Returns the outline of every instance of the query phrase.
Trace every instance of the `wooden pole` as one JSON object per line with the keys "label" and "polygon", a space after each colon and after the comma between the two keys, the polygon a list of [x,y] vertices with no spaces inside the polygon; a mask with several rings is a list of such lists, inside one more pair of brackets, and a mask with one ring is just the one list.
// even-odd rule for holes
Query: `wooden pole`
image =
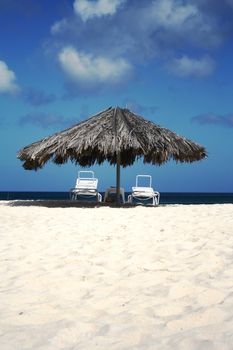
{"label": "wooden pole", "polygon": [[120,163],[121,159],[120,156],[120,152],[118,152],[117,155],[116,173],[116,200],[117,204],[120,204]]}
{"label": "wooden pole", "polygon": [[119,204],[120,204],[120,161],[121,163],[120,151],[118,148],[118,141],[117,137],[118,135],[118,131],[117,126],[118,128],[117,121],[117,108],[115,108],[114,111],[113,118],[114,122],[115,140],[116,158],[117,156],[116,165],[116,203]]}

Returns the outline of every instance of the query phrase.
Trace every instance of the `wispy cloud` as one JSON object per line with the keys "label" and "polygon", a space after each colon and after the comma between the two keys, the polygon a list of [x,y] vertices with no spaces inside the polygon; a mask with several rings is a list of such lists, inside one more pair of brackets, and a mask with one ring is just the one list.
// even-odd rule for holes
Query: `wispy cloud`
{"label": "wispy cloud", "polygon": [[[121,80],[124,73],[128,72],[139,65],[148,65],[156,61],[163,66],[168,62],[169,72],[181,78],[193,77],[198,78],[204,78],[214,73],[216,67],[214,57],[217,49],[228,40],[233,30],[233,21],[232,0],[223,0],[220,4],[219,0],[194,0],[132,0],[128,1],[118,0],[74,0],[73,5],[73,13],[69,16],[55,22],[51,28],[51,37],[46,47],[59,59],[60,66],[69,77],[73,77],[80,90],[85,89],[84,76],[91,82],[90,76],[95,80],[107,86],[110,80],[108,72],[113,72],[113,81],[117,76]],[[102,79],[98,71],[104,74],[102,63],[106,66],[106,73]],[[78,68],[74,68],[72,61],[78,62]]]}
{"label": "wispy cloud", "polygon": [[68,23],[68,22],[66,18],[63,19],[58,21],[57,21],[52,25],[51,30],[51,34],[54,35],[61,33],[62,33],[62,32],[66,27],[67,29]]}
{"label": "wispy cloud", "polygon": [[233,114],[221,115],[213,113],[208,113],[204,114],[201,114],[196,116],[192,118],[192,121],[196,122],[203,125],[208,124],[219,125],[227,127],[233,128]]}
{"label": "wispy cloud", "polygon": [[206,56],[199,58],[191,58],[187,56],[181,56],[183,57],[177,59],[173,59],[167,66],[170,71],[176,75],[180,77],[188,77],[201,78],[206,77],[212,74],[214,70],[216,65],[214,60],[210,57]]}
{"label": "wispy cloud", "polygon": [[[164,52],[170,52],[178,47],[185,48],[185,45],[191,45],[195,47],[207,47],[212,44],[213,36],[217,35],[215,29],[215,20],[211,21],[208,14],[203,11],[191,1],[183,2],[176,0],[150,0],[144,1],[132,0],[124,2],[124,6],[122,11],[116,11],[114,16],[106,16],[88,21],[82,21],[80,17],[74,16],[68,19],[64,18],[60,21],[55,22],[51,28],[53,35],[53,40],[69,41],[79,51],[85,51],[87,49],[94,54],[102,54],[107,51],[110,56],[123,54],[132,55],[133,61],[143,58],[147,60],[159,56],[164,55]],[[113,6],[123,4],[122,0],[116,2],[110,0],[106,2]],[[94,7],[101,2],[88,1],[88,6]]]}
{"label": "wispy cloud", "polygon": [[8,68],[7,64],[3,61],[0,60],[0,93],[9,93],[14,94],[20,91],[19,87],[16,83],[16,77],[14,72]]}
{"label": "wispy cloud", "polygon": [[78,123],[78,120],[74,118],[66,118],[63,116],[59,115],[55,113],[45,113],[41,112],[35,113],[32,112],[27,114],[23,116],[19,119],[19,123],[21,126],[28,125],[32,125],[46,129],[50,127],[68,127]]}
{"label": "wispy cloud", "polygon": [[95,1],[85,0],[75,0],[74,3],[74,10],[76,14],[81,16],[82,20],[84,20],[85,21],[94,17],[99,17],[107,15],[112,15],[116,12],[120,5],[121,5],[126,1],[124,0],[98,0],[94,2]]}
{"label": "wispy cloud", "polygon": [[184,25],[189,21],[193,21],[199,14],[198,8],[194,5],[190,3],[191,4],[183,4],[179,2],[172,0],[158,0],[151,3],[151,10],[149,14],[148,13],[148,18],[152,18],[156,26],[160,26],[166,28],[171,28],[175,29],[179,28]]}
{"label": "wispy cloud", "polygon": [[33,106],[37,106],[46,105],[55,101],[56,100],[56,96],[53,94],[48,94],[40,90],[35,90],[37,89],[29,88],[31,89],[26,89],[22,94],[26,102]]}
{"label": "wispy cloud", "polygon": [[61,66],[64,71],[73,82],[77,82],[87,87],[91,84],[92,86],[104,82],[108,85],[118,83],[128,75],[131,71],[131,67],[129,63],[125,60],[121,58],[113,59],[108,58],[99,56],[94,58],[92,55],[79,52],[72,47],[66,47],[60,52],[58,57]]}
{"label": "wispy cloud", "polygon": [[233,9],[233,0],[226,0],[227,5],[228,3]]}
{"label": "wispy cloud", "polygon": [[133,112],[139,114],[153,115],[152,116],[158,111],[158,106],[147,106],[139,103],[135,100],[131,98],[127,98],[123,101],[123,105],[124,107],[129,109]]}

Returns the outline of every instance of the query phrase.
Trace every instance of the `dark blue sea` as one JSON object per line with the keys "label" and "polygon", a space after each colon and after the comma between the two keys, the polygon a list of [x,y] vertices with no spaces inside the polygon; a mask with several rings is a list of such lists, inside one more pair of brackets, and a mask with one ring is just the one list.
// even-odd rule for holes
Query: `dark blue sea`
{"label": "dark blue sea", "polygon": [[[160,204],[216,204],[233,203],[233,193],[161,193]],[[69,192],[10,192],[4,191],[6,192],[0,192],[0,200],[69,200]],[[126,192],[126,198],[130,194]],[[101,194],[104,196],[104,193]]]}

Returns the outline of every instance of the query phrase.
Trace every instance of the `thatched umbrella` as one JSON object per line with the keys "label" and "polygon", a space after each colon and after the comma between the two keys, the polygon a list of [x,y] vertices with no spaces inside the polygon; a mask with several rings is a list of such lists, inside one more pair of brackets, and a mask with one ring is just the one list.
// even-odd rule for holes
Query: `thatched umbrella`
{"label": "thatched umbrella", "polygon": [[24,162],[23,167],[29,170],[42,168],[46,162],[50,160],[57,164],[62,164],[70,160],[82,166],[90,166],[95,163],[100,164],[107,160],[111,164],[116,164],[116,175],[117,200],[119,203],[120,193],[120,164],[124,167],[134,164],[134,160],[142,157],[145,163],[159,164],[160,165],[171,159],[182,162],[191,162],[200,160],[206,157],[206,152],[205,148],[147,120],[133,113],[127,109],[123,109],[118,107],[114,108],[110,107],[94,116],[73,126],[70,128],[43,139],[21,149],[18,154],[18,158]]}

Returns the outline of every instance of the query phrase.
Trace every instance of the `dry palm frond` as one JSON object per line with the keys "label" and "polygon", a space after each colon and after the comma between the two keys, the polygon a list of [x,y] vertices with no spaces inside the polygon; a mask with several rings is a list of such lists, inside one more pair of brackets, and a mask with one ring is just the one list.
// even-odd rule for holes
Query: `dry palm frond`
{"label": "dry palm frond", "polygon": [[28,170],[41,168],[46,162],[50,160],[57,164],[62,164],[70,160],[83,166],[89,166],[95,163],[100,164],[106,160],[115,165],[117,161],[117,154],[120,154],[121,164],[124,167],[134,164],[134,160],[142,157],[145,163],[160,164],[164,163],[170,159],[182,162],[191,162],[200,160],[206,157],[206,152],[205,148],[165,128],[159,126],[136,115],[127,109],[118,108],[110,108],[70,128],[34,143],[20,150],[17,157],[24,162],[23,167]]}

